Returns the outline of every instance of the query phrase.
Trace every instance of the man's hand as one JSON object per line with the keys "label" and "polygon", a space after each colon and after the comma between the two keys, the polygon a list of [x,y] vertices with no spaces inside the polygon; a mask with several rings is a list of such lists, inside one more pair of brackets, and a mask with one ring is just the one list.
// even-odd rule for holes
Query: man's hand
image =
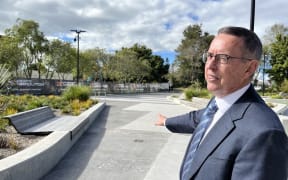
{"label": "man's hand", "polygon": [[155,123],[156,126],[165,126],[165,122],[167,118],[168,117],[166,117],[161,114],[159,114],[158,117],[157,121]]}

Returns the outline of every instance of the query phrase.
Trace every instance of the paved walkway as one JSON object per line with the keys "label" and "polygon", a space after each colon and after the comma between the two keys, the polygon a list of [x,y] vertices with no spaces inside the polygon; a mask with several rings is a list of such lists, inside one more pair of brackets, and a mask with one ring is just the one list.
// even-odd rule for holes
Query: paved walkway
{"label": "paved walkway", "polygon": [[180,105],[170,100],[167,100],[167,96],[172,94],[162,93],[158,94],[134,95],[119,96],[115,95],[102,98],[102,101],[106,101],[107,107],[95,122],[72,148],[59,164],[43,179],[46,180],[88,180],[92,179],[107,180],[173,180],[178,179],[179,168],[190,136],[170,133],[163,127],[158,127],[154,125],[158,112],[168,116],[172,116],[190,111],[192,108],[184,105]]}

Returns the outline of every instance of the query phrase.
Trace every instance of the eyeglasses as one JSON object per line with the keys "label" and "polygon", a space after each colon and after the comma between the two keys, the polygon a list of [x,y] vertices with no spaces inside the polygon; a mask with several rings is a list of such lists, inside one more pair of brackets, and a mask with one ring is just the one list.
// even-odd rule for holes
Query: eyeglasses
{"label": "eyeglasses", "polygon": [[217,54],[213,55],[213,53],[211,53],[207,52],[203,54],[202,60],[205,64],[208,60],[209,61],[214,57],[215,60],[217,64],[227,64],[228,62],[228,60],[234,59],[249,60],[249,61],[252,60],[253,60],[253,59],[241,57],[242,58],[236,57],[235,57],[225,54]]}

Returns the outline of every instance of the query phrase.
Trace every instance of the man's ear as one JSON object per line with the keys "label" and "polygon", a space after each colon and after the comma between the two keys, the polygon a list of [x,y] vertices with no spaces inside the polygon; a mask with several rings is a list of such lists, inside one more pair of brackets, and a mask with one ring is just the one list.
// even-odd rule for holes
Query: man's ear
{"label": "man's ear", "polygon": [[259,65],[259,61],[257,60],[251,60],[248,64],[248,66],[245,71],[245,74],[246,72],[248,76],[249,76],[253,75],[256,71]]}

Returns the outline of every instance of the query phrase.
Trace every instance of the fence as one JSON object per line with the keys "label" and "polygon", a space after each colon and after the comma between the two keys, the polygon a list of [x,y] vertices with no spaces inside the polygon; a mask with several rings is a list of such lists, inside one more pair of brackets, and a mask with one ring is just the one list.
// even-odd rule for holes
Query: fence
{"label": "fence", "polygon": [[72,81],[65,81],[65,84],[59,83],[60,81],[56,80],[30,79],[16,79],[12,81],[9,81],[6,85],[2,90],[2,94],[15,94],[19,95],[24,94],[43,95],[54,94],[60,94],[63,89],[67,87],[66,83],[67,84],[72,85],[76,83]]}
{"label": "fence", "polygon": [[104,83],[94,82],[90,84],[90,86],[95,93],[102,93],[102,92],[118,94],[125,93],[147,93],[156,92],[167,91],[171,90],[171,87],[169,85],[169,83],[144,83],[140,84],[136,83],[118,83],[106,82]]}
{"label": "fence", "polygon": [[[24,94],[43,95],[56,94],[56,95],[60,94],[65,89],[70,86],[76,85],[76,82],[69,80],[62,81],[60,80],[26,79],[17,79],[13,81],[10,81],[2,91],[3,94]],[[136,83],[125,83],[99,82],[89,82],[91,83],[84,82],[80,82],[80,85],[86,85],[91,87],[93,94],[110,93],[148,93],[152,92],[171,91],[171,86],[167,83],[144,83],[140,84]]]}

